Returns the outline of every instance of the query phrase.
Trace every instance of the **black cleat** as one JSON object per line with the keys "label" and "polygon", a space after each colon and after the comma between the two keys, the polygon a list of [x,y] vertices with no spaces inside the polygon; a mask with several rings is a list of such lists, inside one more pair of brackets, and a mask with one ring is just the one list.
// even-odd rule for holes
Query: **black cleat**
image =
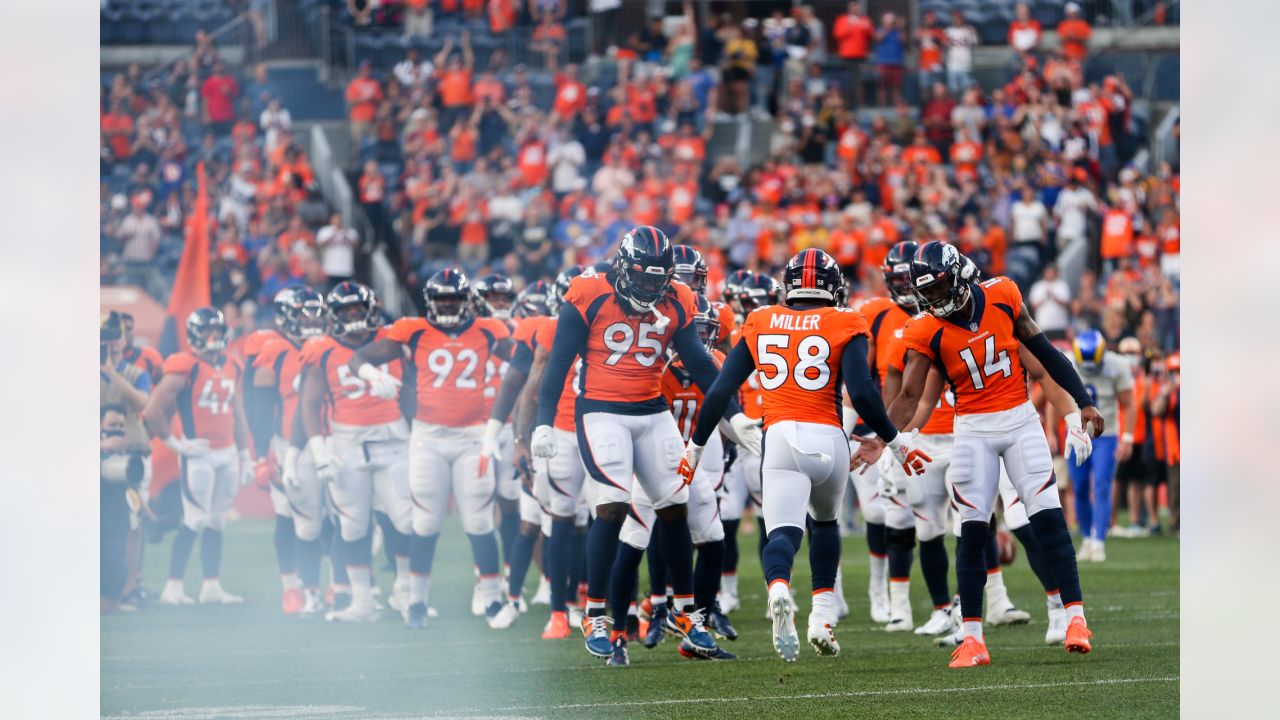
{"label": "black cleat", "polygon": [[629,665],[629,657],[627,649],[627,641],[625,636],[616,638],[613,642],[612,653],[606,664],[610,667],[625,667]]}
{"label": "black cleat", "polygon": [[707,626],[717,637],[733,641],[738,638],[738,634],[736,630],[730,622],[727,616],[720,612],[720,608],[717,602],[708,618]]}
{"label": "black cleat", "polygon": [[664,627],[667,614],[667,606],[664,602],[653,606],[651,613],[651,618],[648,631],[643,640],[644,647],[651,649],[661,643],[665,638],[665,634]]}

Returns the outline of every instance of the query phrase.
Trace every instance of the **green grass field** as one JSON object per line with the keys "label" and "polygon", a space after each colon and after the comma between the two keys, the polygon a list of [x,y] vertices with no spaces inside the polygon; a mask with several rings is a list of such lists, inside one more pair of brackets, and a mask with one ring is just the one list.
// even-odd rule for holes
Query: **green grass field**
{"label": "green grass field", "polygon": [[[1045,621],[1041,591],[1022,557],[1005,571],[1012,598],[1033,616],[1031,625],[987,631],[993,664],[989,668],[949,671],[947,652],[912,634],[885,634],[867,618],[865,544],[861,538],[845,539],[845,586],[853,611],[837,631],[843,649],[839,658],[820,658],[805,644],[799,662],[785,665],[772,650],[754,536],[742,537],[742,607],[732,618],[743,637],[725,646],[741,657],[736,663],[682,660],[670,638],[652,651],[633,645],[629,669],[610,669],[584,651],[580,637],[551,643],[538,638],[548,610],[537,606],[506,632],[493,631],[468,612],[472,578],[468,545],[455,523],[440,541],[431,601],[441,615],[425,631],[409,632],[389,609],[375,625],[335,626],[318,619],[282,616],[269,521],[240,521],[227,531],[223,585],[247,599],[243,606],[161,608],[103,619],[101,631],[101,708],[104,716],[127,718],[348,718],[449,717],[567,718],[588,717],[810,718],[819,717],[1167,718],[1178,715],[1179,655],[1178,540],[1116,540],[1108,544],[1109,562],[1081,568],[1095,650],[1084,657],[1042,645]],[[168,560],[168,542],[147,548],[146,586],[159,590]],[[917,624],[927,618],[927,598],[917,567],[913,589]],[[807,553],[801,550],[794,586],[808,588]],[[198,552],[193,555],[187,587],[191,595],[198,590]],[[801,621],[807,616],[808,600],[801,593]],[[380,579],[389,591],[390,574],[383,572]]]}

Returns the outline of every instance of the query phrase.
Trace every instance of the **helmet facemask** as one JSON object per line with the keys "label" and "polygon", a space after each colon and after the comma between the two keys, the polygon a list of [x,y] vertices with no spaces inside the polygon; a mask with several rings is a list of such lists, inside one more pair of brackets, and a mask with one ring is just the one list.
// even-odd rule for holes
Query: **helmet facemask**
{"label": "helmet facemask", "polygon": [[426,303],[427,317],[432,324],[442,328],[454,328],[463,324],[470,316],[469,296],[465,293],[443,293],[428,296]]}
{"label": "helmet facemask", "polygon": [[965,304],[969,292],[967,284],[960,283],[952,272],[933,277],[920,276],[912,289],[920,306],[935,316],[940,318],[949,316]]}

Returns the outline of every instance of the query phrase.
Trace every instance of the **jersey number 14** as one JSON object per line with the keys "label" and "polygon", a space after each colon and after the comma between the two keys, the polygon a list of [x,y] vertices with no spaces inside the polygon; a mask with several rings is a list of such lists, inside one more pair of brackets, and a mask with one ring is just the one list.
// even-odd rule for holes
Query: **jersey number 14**
{"label": "jersey number 14", "polygon": [[966,347],[959,353],[968,368],[973,386],[977,390],[982,390],[985,386],[985,378],[996,376],[1008,377],[1012,375],[1011,364],[1007,352],[1003,350],[996,352],[994,336],[988,334],[985,344],[985,357],[980,371],[979,367],[972,348]]}

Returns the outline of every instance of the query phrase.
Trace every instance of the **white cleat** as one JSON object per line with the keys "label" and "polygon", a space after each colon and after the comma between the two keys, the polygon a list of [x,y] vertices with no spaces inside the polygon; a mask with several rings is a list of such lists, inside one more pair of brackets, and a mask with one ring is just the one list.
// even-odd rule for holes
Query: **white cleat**
{"label": "white cleat", "polygon": [[237,604],[245,602],[243,597],[231,594],[223,589],[218,580],[205,581],[202,587],[198,599],[199,603],[204,604]]}
{"label": "white cleat", "polygon": [[793,602],[784,585],[776,585],[769,592],[768,606],[770,610],[773,632],[773,646],[785,662],[795,662],[798,655],[798,635],[795,627],[794,618],[795,613]]}
{"label": "white cleat", "polygon": [[740,599],[736,593],[730,593],[722,590],[717,596],[717,603],[719,604],[721,613],[728,615],[740,607]]}
{"label": "white cleat", "polygon": [[392,591],[388,598],[387,603],[390,608],[399,613],[403,613],[409,602],[409,583],[406,581],[402,582],[396,581],[393,585]]}
{"label": "white cleat", "polygon": [[914,634],[925,636],[931,636],[935,637],[953,632],[956,628],[955,624],[952,618],[950,608],[934,609],[929,620],[923,625],[914,630]]}
{"label": "white cleat", "polygon": [[1016,608],[1011,602],[1007,600],[987,608],[985,615],[985,623],[990,626],[1004,626],[1025,624],[1030,621],[1030,614],[1025,611]]}
{"label": "white cleat", "polygon": [[304,615],[313,615],[318,614],[324,611],[323,597],[318,590],[304,590],[304,603],[300,613]]}
{"label": "white cleat", "polygon": [[524,614],[528,612],[529,606],[527,602],[522,597],[512,602],[512,603],[520,614]]}
{"label": "white cleat", "polygon": [[870,613],[872,621],[879,624],[884,624],[890,622],[891,618],[890,614],[888,593],[887,588],[869,589],[870,609]]}
{"label": "white cleat", "polygon": [[890,590],[890,620],[884,627],[886,632],[905,632],[910,631],[914,628],[912,610],[906,585],[895,584]]}
{"label": "white cleat", "polygon": [[1093,541],[1089,538],[1084,538],[1081,543],[1081,547],[1077,550],[1076,559],[1077,563],[1084,562],[1090,562],[1094,560],[1093,553]]}
{"label": "white cleat", "polygon": [[850,609],[848,604],[844,596],[843,590],[839,578],[834,593],[835,597],[836,621],[842,620],[849,615]]}
{"label": "white cleat", "polygon": [[478,580],[473,589],[473,595],[471,601],[471,612],[473,616],[480,617],[484,617],[486,606],[485,600],[480,591]]}
{"label": "white cleat", "polygon": [[1107,558],[1105,549],[1105,545],[1103,541],[1095,540],[1093,544],[1092,557],[1092,562],[1099,563],[1105,562]]}
{"label": "white cleat", "polygon": [[487,622],[490,628],[498,630],[504,630],[510,627],[521,614],[516,605],[506,601],[496,613],[491,616],[487,617]]}
{"label": "white cleat", "polygon": [[537,589],[530,602],[533,605],[550,605],[550,585],[546,575],[541,575]]}
{"label": "white cleat", "polygon": [[834,657],[840,655],[840,646],[834,634],[833,626],[823,618],[811,616],[808,623],[807,639],[810,644],[820,656]]}
{"label": "white cleat", "polygon": [[575,605],[566,605],[568,621],[571,628],[583,629],[583,622],[585,615],[582,609]]}
{"label": "white cleat", "polygon": [[330,622],[353,623],[374,622],[378,616],[378,611],[370,596],[369,601],[359,602],[353,599],[352,603],[342,610],[329,611],[325,616],[326,621]]}
{"label": "white cleat", "polygon": [[940,636],[934,639],[934,645],[941,647],[957,647],[963,643],[964,635],[962,628],[958,628],[952,633]]}
{"label": "white cleat", "polygon": [[1049,622],[1045,637],[1045,643],[1048,645],[1060,645],[1065,642],[1068,623],[1067,613],[1065,608],[1053,608],[1048,610]]}
{"label": "white cleat", "polygon": [[174,606],[195,604],[195,600],[186,594],[181,582],[170,580],[166,584],[158,600],[159,605],[169,605]]}

